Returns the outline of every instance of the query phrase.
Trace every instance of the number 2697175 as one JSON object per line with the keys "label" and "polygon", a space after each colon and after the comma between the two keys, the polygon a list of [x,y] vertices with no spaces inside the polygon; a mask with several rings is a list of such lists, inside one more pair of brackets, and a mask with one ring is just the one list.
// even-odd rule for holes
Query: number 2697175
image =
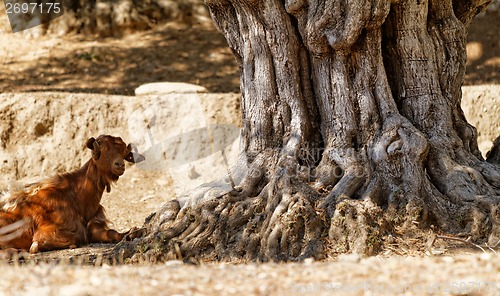
{"label": "number 2697175", "polygon": [[21,14],[19,13],[28,14],[40,13],[42,14],[46,13],[48,14],[53,13],[57,14],[62,11],[61,7],[61,3],[42,2],[42,3],[5,3],[6,9],[6,13],[9,14]]}

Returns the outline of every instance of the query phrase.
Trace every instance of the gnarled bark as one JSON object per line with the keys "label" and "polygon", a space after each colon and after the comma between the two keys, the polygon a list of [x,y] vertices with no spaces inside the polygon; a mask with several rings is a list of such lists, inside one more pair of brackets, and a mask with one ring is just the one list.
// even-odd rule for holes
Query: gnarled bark
{"label": "gnarled bark", "polygon": [[483,160],[476,144],[477,132],[466,120],[460,107],[460,89],[465,69],[465,36],[471,17],[485,6],[485,1],[398,1],[358,0],[280,1],[206,0],[214,21],[225,36],[241,67],[241,82],[243,119],[241,155],[232,171],[237,186],[229,193],[219,190],[218,181],[206,185],[178,200],[169,202],[146,223],[149,235],[132,245],[136,249],[167,258],[188,257],[223,260],[239,259],[260,260],[298,260],[309,257],[324,258],[336,252],[355,252],[371,254],[378,250],[385,235],[410,228],[435,226],[446,232],[471,234],[475,239],[495,243],[500,239],[498,210],[500,189],[500,168]]}

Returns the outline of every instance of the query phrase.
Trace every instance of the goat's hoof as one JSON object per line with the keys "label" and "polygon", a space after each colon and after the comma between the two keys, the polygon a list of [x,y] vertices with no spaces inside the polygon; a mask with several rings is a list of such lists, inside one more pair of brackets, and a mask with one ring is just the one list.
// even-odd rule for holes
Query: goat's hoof
{"label": "goat's hoof", "polygon": [[130,241],[136,238],[142,237],[145,233],[145,228],[142,228],[132,227],[125,235],[123,240]]}
{"label": "goat's hoof", "polygon": [[33,254],[37,253],[39,252],[39,248],[38,243],[37,241],[33,241],[29,250],[30,253]]}

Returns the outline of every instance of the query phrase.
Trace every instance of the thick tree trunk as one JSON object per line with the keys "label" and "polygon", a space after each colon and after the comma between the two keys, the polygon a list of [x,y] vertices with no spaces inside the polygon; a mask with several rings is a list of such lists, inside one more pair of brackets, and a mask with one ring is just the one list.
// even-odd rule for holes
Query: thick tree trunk
{"label": "thick tree trunk", "polygon": [[477,146],[475,128],[468,124],[460,107],[460,89],[465,69],[465,39],[467,29],[474,15],[484,8],[488,1],[472,1],[402,0],[398,1],[360,0],[280,1],[206,0],[214,21],[227,40],[241,66],[241,81],[243,120],[241,156],[233,171],[237,185],[230,194],[219,190],[215,181],[180,199],[169,202],[146,223],[149,234],[142,241],[131,244],[135,249],[166,258],[190,257],[225,260],[237,259],[260,260],[298,260],[309,257],[324,258],[336,252],[353,252],[372,254],[377,251],[386,235],[434,226],[446,232],[470,234],[475,240],[496,243],[500,240],[499,216],[500,166],[483,161]]}

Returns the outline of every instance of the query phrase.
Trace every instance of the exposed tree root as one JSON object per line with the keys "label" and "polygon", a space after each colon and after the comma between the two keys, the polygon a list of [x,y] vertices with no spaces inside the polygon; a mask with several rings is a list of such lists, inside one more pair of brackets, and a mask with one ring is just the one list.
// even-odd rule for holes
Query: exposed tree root
{"label": "exposed tree root", "polygon": [[492,251],[496,254],[496,252],[493,248],[497,247],[498,243],[496,245],[492,246],[487,245],[483,247],[479,245],[472,242],[471,241],[471,236],[466,239],[461,239],[463,238],[449,236],[443,235],[435,235],[431,241],[429,245],[429,251],[432,255],[432,247],[434,243],[437,239],[448,240],[457,241],[474,247],[479,249],[483,252],[486,252],[485,248],[487,248]]}
{"label": "exposed tree root", "polygon": [[158,243],[157,249],[148,247],[148,256],[156,254],[164,259],[178,258],[178,249],[183,258],[191,258],[214,260],[241,259],[266,261],[301,260],[310,257],[323,258],[327,232],[326,219],[322,211],[315,211],[315,203],[320,196],[297,175],[297,163],[292,157],[284,155],[280,160],[274,176],[255,197],[246,197],[248,190],[234,191],[221,196],[214,196],[197,204],[186,204],[182,209],[177,201],[170,201],[156,214],[151,219],[147,225],[150,234],[141,241],[132,243],[137,251],[144,244],[154,241]]}
{"label": "exposed tree root", "polygon": [[[261,171],[243,179],[241,188],[221,195],[217,194],[216,186],[204,188],[205,193],[201,199],[199,192],[192,195],[196,203],[183,201],[182,205],[176,200],[170,201],[146,223],[148,235],[140,240],[125,242],[118,246],[116,254],[125,250],[123,257],[141,261],[141,256],[163,260],[170,259],[276,261],[302,260],[309,257],[320,259],[344,252],[354,252],[367,255],[375,254],[381,250],[385,236],[407,228],[436,226],[451,233],[469,233],[474,241],[481,241],[487,238],[490,245],[496,244],[500,239],[500,228],[499,203],[495,197],[478,196],[452,204],[448,198],[435,188],[427,178],[419,178],[403,173],[411,166],[424,177],[426,172],[413,160],[420,159],[428,152],[425,139],[403,124],[394,126],[371,147],[367,148],[367,157],[373,164],[372,171],[353,198],[332,197],[331,192],[315,187],[309,176],[301,174],[300,165],[294,157],[282,155],[277,163],[268,163],[273,171],[256,157],[251,172]],[[421,151],[414,150],[416,140],[421,142]],[[261,188],[258,192],[245,187]],[[378,168],[391,167],[391,170],[383,170]]]}

